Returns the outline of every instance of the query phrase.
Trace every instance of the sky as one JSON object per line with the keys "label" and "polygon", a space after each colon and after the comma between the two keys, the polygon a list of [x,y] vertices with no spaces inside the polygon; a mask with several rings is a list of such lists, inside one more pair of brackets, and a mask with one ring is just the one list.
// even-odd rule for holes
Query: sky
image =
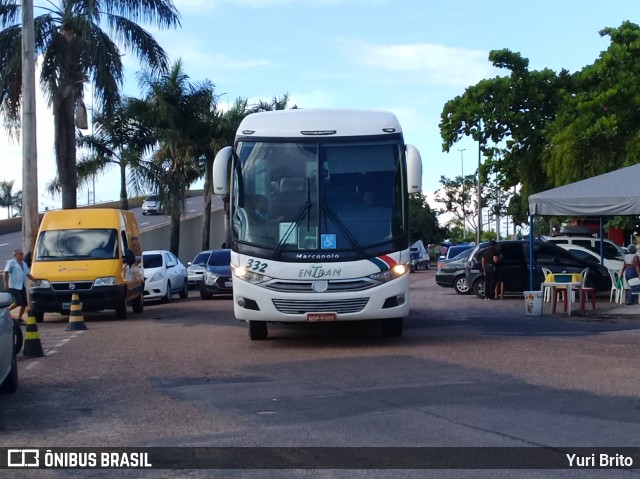
{"label": "sky", "polygon": [[[488,60],[489,51],[507,48],[529,59],[529,68],[576,71],[593,62],[609,44],[609,37],[600,37],[598,32],[605,27],[618,27],[625,19],[640,24],[640,3],[636,0],[541,0],[521,2],[505,0],[480,1],[390,0],[173,0],[181,16],[181,29],[160,31],[143,23],[167,52],[171,62],[182,59],[185,73],[195,82],[207,79],[213,82],[222,107],[240,97],[254,103],[289,94],[289,105],[304,108],[359,108],[388,110],[395,113],[403,129],[405,141],[417,147],[423,160],[423,192],[429,196],[440,188],[439,178],[473,174],[478,166],[478,144],[464,138],[447,153],[443,151],[439,128],[440,116],[445,103],[482,79],[507,74],[492,67]],[[60,197],[46,194],[46,184],[55,176],[55,160],[53,152],[53,118],[41,96],[37,103],[39,209],[60,207]],[[14,191],[22,189],[22,146],[0,131],[0,150],[3,154],[0,180],[15,180]],[[116,168],[96,179],[95,198],[97,202],[115,200],[119,194],[119,178]],[[123,93],[140,97],[135,76],[140,69],[134,55],[124,56],[127,78]],[[78,205],[87,204],[91,196],[87,189],[78,190]],[[35,0],[35,16],[43,12],[37,8],[43,1]]]}

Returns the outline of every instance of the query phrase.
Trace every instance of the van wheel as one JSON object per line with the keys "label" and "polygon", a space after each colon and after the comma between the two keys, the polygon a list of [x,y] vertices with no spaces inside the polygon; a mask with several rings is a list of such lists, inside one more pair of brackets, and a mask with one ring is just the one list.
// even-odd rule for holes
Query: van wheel
{"label": "van wheel", "polygon": [[182,299],[187,299],[189,294],[188,283],[185,279],[185,281],[183,285],[183,287],[179,294],[179,297]]}
{"label": "van wheel", "polygon": [[249,336],[251,340],[264,340],[268,337],[268,332],[267,323],[263,321],[249,321]]}
{"label": "van wheel", "polygon": [[382,319],[382,332],[385,337],[398,337],[402,335],[403,331],[403,318],[389,318],[385,319]]}
{"label": "van wheel", "polygon": [[42,323],[44,320],[44,312],[35,312],[34,315],[36,322],[37,323]]}
{"label": "van wheel", "polygon": [[171,283],[168,281],[167,283],[165,296],[162,298],[162,302],[165,303],[170,303],[171,301],[172,294],[171,291]]}
{"label": "van wheel", "polygon": [[127,317],[127,309],[126,296],[123,296],[121,303],[115,310],[115,313],[116,319],[126,319]]}
{"label": "van wheel", "polygon": [[16,356],[12,355],[11,369],[9,375],[5,379],[0,386],[0,392],[5,393],[13,393],[17,390],[18,384],[18,370]]}
{"label": "van wheel", "polygon": [[144,302],[143,293],[141,292],[137,298],[132,302],[132,309],[135,314],[143,313],[144,309]]}

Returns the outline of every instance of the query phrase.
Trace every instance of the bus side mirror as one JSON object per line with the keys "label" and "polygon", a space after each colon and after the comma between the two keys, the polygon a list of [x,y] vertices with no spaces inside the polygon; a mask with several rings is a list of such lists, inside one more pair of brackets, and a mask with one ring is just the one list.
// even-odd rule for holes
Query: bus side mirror
{"label": "bus side mirror", "polygon": [[133,265],[135,262],[135,253],[130,249],[126,249],[124,253],[124,257],[123,259],[124,263],[128,265],[129,266]]}
{"label": "bus side mirror", "polygon": [[408,193],[412,194],[415,193],[421,193],[422,189],[422,165],[421,156],[417,148],[407,143],[406,148],[407,180],[408,180]]}

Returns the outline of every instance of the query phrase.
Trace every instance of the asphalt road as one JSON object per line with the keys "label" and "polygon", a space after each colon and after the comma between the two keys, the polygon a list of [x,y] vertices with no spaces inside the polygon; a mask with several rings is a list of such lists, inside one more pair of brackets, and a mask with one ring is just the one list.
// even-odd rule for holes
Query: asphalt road
{"label": "asphalt road", "polygon": [[[20,384],[17,394],[0,396],[0,447],[155,446],[371,446],[380,448],[414,446],[619,447],[640,445],[640,371],[638,356],[640,324],[637,320],[600,320],[561,316],[526,317],[523,298],[486,301],[435,285],[432,269],[411,274],[412,309],[402,338],[382,338],[378,323],[272,325],[268,341],[250,342],[245,324],[234,319],[231,299],[203,301],[195,290],[186,301],[175,298],[171,304],[146,304],[144,313],[122,321],[113,320],[112,313],[85,315],[86,332],[66,332],[67,318],[53,315],[38,325],[45,358],[19,358]],[[147,478],[202,477],[430,477],[457,478],[638,477],[637,470],[504,470],[377,470],[73,471],[21,471],[20,477],[143,477]]]}

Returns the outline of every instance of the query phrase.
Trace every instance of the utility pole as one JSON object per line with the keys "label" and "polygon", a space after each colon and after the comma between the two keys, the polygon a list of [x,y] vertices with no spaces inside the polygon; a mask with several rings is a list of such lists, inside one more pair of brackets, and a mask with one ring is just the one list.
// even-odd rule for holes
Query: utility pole
{"label": "utility pole", "polygon": [[466,199],[465,195],[466,191],[465,184],[464,171],[463,152],[467,149],[459,149],[461,157],[461,166],[462,188],[462,199],[463,233],[463,241],[466,240],[466,213],[465,209],[466,203],[465,199]]}
{"label": "utility pole", "polygon": [[22,66],[22,83],[23,87],[22,98],[22,180],[23,202],[22,237],[22,251],[35,253],[34,249],[39,220],[38,207],[37,158],[36,113],[35,76],[35,44],[33,0],[22,0],[22,39],[21,44]]}

